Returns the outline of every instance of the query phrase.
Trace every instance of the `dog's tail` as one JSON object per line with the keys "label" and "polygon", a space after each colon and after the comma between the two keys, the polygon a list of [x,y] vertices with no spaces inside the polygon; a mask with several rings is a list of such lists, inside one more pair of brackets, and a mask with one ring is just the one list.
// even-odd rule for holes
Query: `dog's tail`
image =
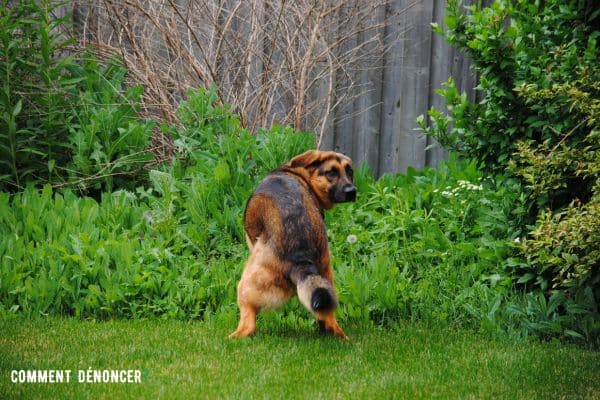
{"label": "dog's tail", "polygon": [[317,273],[315,267],[309,267],[305,268],[297,268],[289,274],[289,278],[296,287],[298,296],[301,303],[308,309],[314,313],[332,311],[337,307],[337,296],[333,287],[329,281]]}

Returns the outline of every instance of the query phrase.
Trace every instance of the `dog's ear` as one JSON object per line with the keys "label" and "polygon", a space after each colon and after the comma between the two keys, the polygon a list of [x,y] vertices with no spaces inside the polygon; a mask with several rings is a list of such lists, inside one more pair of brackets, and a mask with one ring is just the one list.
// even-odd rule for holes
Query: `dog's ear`
{"label": "dog's ear", "polygon": [[293,158],[288,164],[292,168],[301,168],[310,169],[318,167],[322,162],[322,152],[315,150],[310,150]]}

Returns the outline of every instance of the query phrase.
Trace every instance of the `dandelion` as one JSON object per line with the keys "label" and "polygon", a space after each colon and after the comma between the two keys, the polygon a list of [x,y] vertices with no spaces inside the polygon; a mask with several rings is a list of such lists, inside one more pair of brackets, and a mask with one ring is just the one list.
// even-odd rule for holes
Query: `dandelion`
{"label": "dandelion", "polygon": [[346,239],[347,243],[352,244],[356,243],[358,239],[356,235],[352,234],[349,234]]}

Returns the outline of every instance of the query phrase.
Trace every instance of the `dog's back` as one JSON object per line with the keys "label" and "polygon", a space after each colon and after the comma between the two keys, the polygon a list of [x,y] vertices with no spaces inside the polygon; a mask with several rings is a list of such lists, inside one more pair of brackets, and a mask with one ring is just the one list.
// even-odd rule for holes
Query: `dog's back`
{"label": "dog's back", "polygon": [[313,197],[305,186],[297,178],[286,173],[276,172],[267,177],[261,182],[248,202],[245,213],[245,230],[252,244],[260,237],[271,246],[281,259],[294,263],[303,263],[310,262],[318,264],[323,254],[327,249],[323,219]]}
{"label": "dog's back", "polygon": [[297,177],[283,171],[275,171],[263,180],[249,200],[245,212],[245,231],[252,245],[260,238],[275,254],[279,260],[272,264],[297,292],[301,302],[313,312],[329,310],[335,308],[337,304],[335,292],[330,283],[321,276],[328,252],[325,228],[322,215],[319,210],[317,201],[303,182]]}

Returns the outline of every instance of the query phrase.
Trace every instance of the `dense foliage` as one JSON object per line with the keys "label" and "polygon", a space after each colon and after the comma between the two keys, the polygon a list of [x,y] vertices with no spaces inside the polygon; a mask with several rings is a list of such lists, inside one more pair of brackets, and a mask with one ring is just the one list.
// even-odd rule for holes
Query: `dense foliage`
{"label": "dense foliage", "polygon": [[14,192],[24,189],[27,183],[49,183],[57,187],[71,186],[85,192],[92,188],[97,192],[131,184],[142,174],[144,164],[152,157],[145,151],[151,136],[153,124],[137,118],[142,87],[125,87],[126,70],[113,60],[102,66],[90,52],[78,55],[68,53],[68,47],[73,41],[63,32],[70,15],[55,19],[53,14],[65,2],[26,0],[15,2],[1,0],[0,9],[0,190]]}
{"label": "dense foliage", "polygon": [[[593,342],[599,338],[598,297],[598,115],[596,37],[589,25],[598,15],[573,20],[584,1],[566,6],[495,3],[492,8],[476,9],[465,17],[451,1],[447,31],[454,42],[471,46],[485,96],[480,104],[472,104],[449,83],[443,93],[451,107],[448,116],[432,109],[429,132],[469,157],[452,158],[437,168],[374,179],[366,168],[354,173],[359,192],[357,203],[340,205],[325,216],[340,302],[339,316],[346,323],[393,325],[404,320],[465,326],[485,333],[568,337]],[[58,28],[63,21],[49,17],[56,2],[26,0],[1,9],[0,176],[0,316],[61,314],[87,318],[127,317],[210,318],[216,315],[236,323],[235,288],[248,254],[242,228],[244,204],[259,180],[284,161],[314,146],[313,136],[277,126],[253,134],[243,128],[235,114],[217,98],[216,89],[191,91],[178,108],[178,124],[157,124],[139,117],[141,88],[126,85],[127,72],[116,59],[100,62],[90,53],[76,57],[63,52],[66,45]],[[157,130],[171,138],[177,150],[170,162],[149,165],[148,142]],[[292,324],[311,324],[312,319],[295,300],[281,313],[263,315]],[[550,45],[562,39],[555,29],[568,40],[560,52]],[[572,33],[558,22],[568,17]],[[548,45],[545,52],[536,50],[539,43]],[[533,64],[546,71],[536,76]]]}
{"label": "dense foliage", "polygon": [[[2,196],[0,207],[0,255],[3,265],[0,283],[0,299],[4,313],[24,312],[29,315],[62,314],[92,317],[146,317],[205,318],[217,312],[235,313],[235,287],[247,255],[241,227],[244,203],[258,181],[274,167],[313,145],[313,137],[277,127],[251,136],[225,107],[215,105],[214,92],[193,92],[179,111],[185,126],[171,129],[177,143],[186,149],[187,158],[149,172],[150,187],[133,191],[122,190],[103,194],[99,201],[69,192],[55,193],[48,185],[41,192],[31,187],[19,194]],[[508,319],[497,319],[511,292],[510,279],[500,269],[512,252],[512,240],[520,234],[516,223],[525,210],[514,206],[521,201],[517,182],[484,179],[474,164],[453,160],[436,170],[411,171],[406,175],[388,176],[376,181],[364,168],[356,172],[359,202],[339,206],[326,216],[343,320],[392,325],[403,319],[464,325],[490,332],[506,330]],[[293,302],[284,317],[293,322],[312,320]]]}
{"label": "dense foliage", "polygon": [[469,53],[480,81],[481,100],[477,103],[470,103],[464,94],[458,92],[452,80],[447,81],[445,89],[438,91],[446,100],[450,112],[446,115],[435,109],[430,111],[431,127],[425,129],[446,146],[480,162],[487,171],[503,172],[516,152],[518,141],[532,141],[536,144],[579,143],[599,121],[590,115],[597,106],[599,74],[597,41],[600,34],[600,15],[594,1],[533,1],[497,0],[489,7],[474,6],[463,7],[460,0],[450,0],[445,28],[437,27],[437,32],[442,33],[451,44]]}
{"label": "dense foliage", "polygon": [[73,191],[55,192],[47,184],[41,192],[30,186],[23,192],[15,195],[0,194],[0,300],[2,311],[22,311],[30,315],[53,313],[96,317],[119,316],[164,316],[180,318],[199,318],[222,307],[234,305],[237,271],[241,271],[246,250],[240,224],[244,205],[257,180],[280,163],[314,144],[312,137],[305,134],[293,134],[279,126],[255,136],[240,128],[238,119],[221,106],[214,106],[214,93],[196,93],[180,108],[182,120],[191,123],[180,131],[174,128],[172,133],[186,150],[187,159],[149,172],[150,186],[132,191],[122,190],[103,193],[99,201],[86,197],[79,197]]}
{"label": "dense foliage", "polygon": [[429,112],[430,127],[420,118],[422,128],[446,146],[477,160],[484,170],[520,178],[525,188],[527,208],[531,217],[529,233],[519,247],[526,262],[514,265],[512,277],[526,291],[542,291],[538,303],[547,301],[555,312],[554,327],[563,326],[597,334],[600,323],[598,308],[600,301],[600,201],[600,70],[598,42],[600,35],[600,12],[595,1],[503,1],[495,1],[490,7],[472,6],[466,14],[458,1],[450,1],[445,32],[439,28],[449,42],[468,52],[480,77],[481,100],[477,103],[468,102],[465,94],[459,93],[451,79],[439,93],[446,99],[448,114],[434,109]]}

